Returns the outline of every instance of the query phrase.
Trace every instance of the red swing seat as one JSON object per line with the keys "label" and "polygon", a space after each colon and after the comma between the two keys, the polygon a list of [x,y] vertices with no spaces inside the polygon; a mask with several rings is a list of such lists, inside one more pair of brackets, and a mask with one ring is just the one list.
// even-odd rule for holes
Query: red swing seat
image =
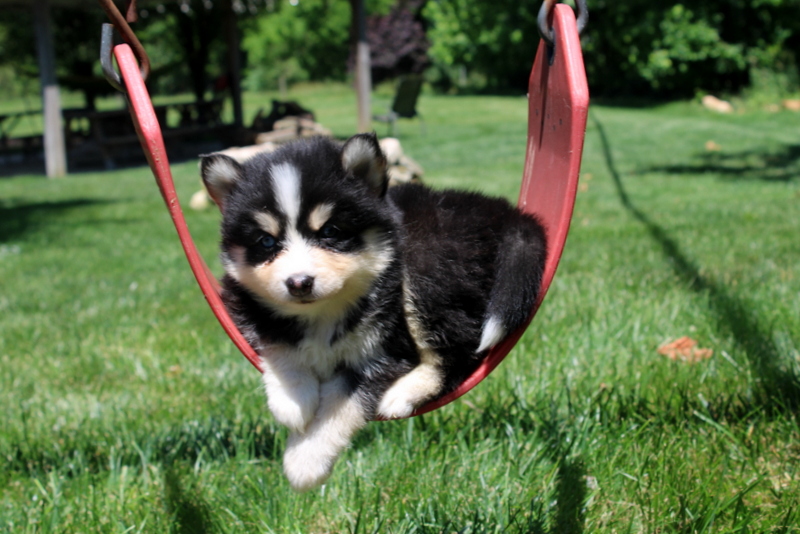
{"label": "red swing seat", "polygon": [[[555,4],[552,14],[554,46],[549,55],[545,41],[540,41],[529,82],[529,118],[527,152],[518,205],[524,211],[536,214],[546,227],[549,249],[539,298],[529,316],[528,323],[539,308],[557,268],[570,225],[576,193],[588,108],[589,97],[575,17],[571,7]],[[160,128],[136,58],[129,44],[121,44],[113,48],[130,104],[132,118],[154,176],[173,221],[193,273],[213,312],[230,338],[252,365],[261,370],[261,358],[244,338],[231,319],[219,295],[219,286],[193,243],[177,197]],[[487,376],[513,348],[527,327],[527,323],[491,350],[478,369],[454,391],[419,408],[413,415],[423,414],[449,403],[466,393]]]}

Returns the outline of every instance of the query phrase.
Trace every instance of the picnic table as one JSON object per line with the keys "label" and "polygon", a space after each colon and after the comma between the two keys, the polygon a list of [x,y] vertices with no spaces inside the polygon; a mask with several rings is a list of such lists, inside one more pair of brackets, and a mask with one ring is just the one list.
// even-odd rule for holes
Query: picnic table
{"label": "picnic table", "polygon": [[[64,121],[65,137],[68,150],[78,149],[82,153],[99,151],[107,168],[114,168],[116,164],[115,159],[126,152],[138,151],[139,141],[128,109],[107,110],[101,111],[82,109],[66,109],[62,112]],[[195,136],[219,131],[228,127],[222,120],[221,115],[224,102],[222,98],[201,102],[182,102],[165,104],[154,106],[156,116],[162,129],[165,140],[183,140]],[[170,110],[174,110],[178,122],[170,121]]]}
{"label": "picnic table", "polygon": [[[141,157],[141,151],[138,138],[127,108],[100,111],[86,108],[67,108],[62,110],[65,146],[72,162],[102,159],[107,169],[115,168],[119,159]],[[215,98],[204,102],[188,101],[170,103],[154,106],[156,114],[166,142],[176,149],[180,148],[184,141],[203,138],[211,134],[218,134],[231,127],[222,121],[224,98]],[[41,110],[0,113],[0,161],[26,160],[40,154],[43,147],[43,139],[41,134],[25,136],[12,136],[13,131],[25,117],[43,114]]]}
{"label": "picnic table", "polygon": [[42,110],[28,110],[30,111],[14,112],[0,114],[0,155],[20,152],[25,155],[29,154],[42,146],[42,142],[41,135],[24,136],[12,137],[11,132],[20,122],[23,118],[35,115],[41,115]]}

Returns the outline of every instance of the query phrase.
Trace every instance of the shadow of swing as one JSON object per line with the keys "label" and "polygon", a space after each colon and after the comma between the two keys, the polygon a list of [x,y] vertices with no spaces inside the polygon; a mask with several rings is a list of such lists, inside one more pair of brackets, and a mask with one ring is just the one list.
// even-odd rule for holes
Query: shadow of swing
{"label": "shadow of swing", "polygon": [[69,200],[47,202],[49,201],[16,204],[13,198],[0,201],[0,242],[9,242],[21,239],[28,233],[46,226],[64,214],[72,210],[80,209],[96,205],[107,204],[115,201],[81,198]]}
{"label": "shadow of swing", "polygon": [[540,501],[536,503],[531,523],[524,532],[532,534],[582,534],[585,530],[585,504],[587,496],[586,485],[586,477],[587,473],[582,461],[577,458],[570,458],[568,452],[561,451],[555,483],[555,503],[552,522],[549,530],[544,523],[549,514],[545,509],[547,504]]}
{"label": "shadow of swing", "polygon": [[211,520],[211,515],[208,504],[204,501],[197,490],[192,488],[187,488],[185,482],[172,465],[167,465],[164,470],[164,496],[166,509],[173,521],[171,531],[175,534],[205,534],[217,531]]}
{"label": "shadow of swing", "polygon": [[715,151],[707,151],[695,156],[700,160],[695,164],[684,164],[655,166],[645,169],[644,172],[663,172],[671,175],[712,173],[719,175],[725,180],[733,181],[740,180],[755,180],[769,182],[788,182],[800,176],[800,145],[785,145],[776,150],[752,150],[730,153]]}
{"label": "shadow of swing", "polygon": [[617,194],[624,208],[647,229],[653,240],[660,245],[664,256],[668,258],[675,272],[691,290],[708,295],[710,307],[720,334],[731,336],[737,347],[745,353],[754,375],[759,378],[758,401],[766,411],[778,410],[796,410],[800,405],[800,377],[782,366],[782,356],[772,337],[744,302],[738,299],[725,287],[702,275],[699,268],[681,249],[680,245],[661,227],[653,221],[631,201],[614,162],[608,137],[602,124],[593,113],[589,118],[594,124],[599,136],[607,168],[613,180]]}

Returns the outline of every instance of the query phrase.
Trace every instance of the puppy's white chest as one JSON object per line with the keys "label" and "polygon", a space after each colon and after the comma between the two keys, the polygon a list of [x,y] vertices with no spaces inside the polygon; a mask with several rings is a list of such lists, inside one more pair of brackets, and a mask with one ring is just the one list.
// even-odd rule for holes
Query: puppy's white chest
{"label": "puppy's white chest", "polygon": [[338,336],[333,329],[324,327],[309,330],[306,336],[297,346],[283,352],[284,357],[291,358],[296,365],[308,369],[321,381],[327,381],[342,364],[352,368],[359,368],[365,362],[382,354],[380,331],[369,325],[362,325],[354,330]]}
{"label": "puppy's white chest", "polygon": [[336,369],[344,359],[337,343],[332,344],[324,340],[316,338],[307,338],[299,343],[297,347],[291,349],[289,357],[293,359],[297,365],[310,371],[321,381],[326,381],[331,377]]}

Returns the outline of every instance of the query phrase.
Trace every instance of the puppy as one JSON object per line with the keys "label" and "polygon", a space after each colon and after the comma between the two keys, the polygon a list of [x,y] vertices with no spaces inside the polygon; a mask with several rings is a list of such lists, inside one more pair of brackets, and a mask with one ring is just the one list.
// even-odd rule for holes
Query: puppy
{"label": "puppy", "polygon": [[358,430],[374,417],[397,418],[409,416],[415,408],[456,388],[477,366],[490,349],[527,320],[538,294],[546,252],[545,233],[537,220],[514,209],[508,202],[472,193],[433,190],[413,184],[388,188],[386,160],[374,134],[359,134],[340,145],[323,137],[303,140],[240,163],[219,153],[203,157],[200,170],[208,191],[222,212],[221,257],[226,273],[222,280],[224,302],[247,340],[263,356],[263,381],[270,409],[276,420],[290,430],[283,468],[292,488],[302,491],[325,482],[337,458]]}

